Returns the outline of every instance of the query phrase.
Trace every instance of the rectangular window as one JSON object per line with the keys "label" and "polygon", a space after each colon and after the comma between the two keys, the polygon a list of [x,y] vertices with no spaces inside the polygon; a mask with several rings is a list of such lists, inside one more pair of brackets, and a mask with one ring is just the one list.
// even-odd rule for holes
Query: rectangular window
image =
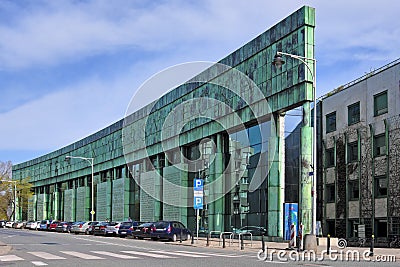
{"label": "rectangular window", "polygon": [[358,161],[358,142],[348,143],[348,161],[349,163],[352,162]]}
{"label": "rectangular window", "polygon": [[326,201],[329,202],[334,202],[335,200],[335,184],[326,184]]}
{"label": "rectangular window", "polygon": [[385,135],[383,134],[374,137],[374,155],[375,157],[382,156],[386,154],[386,144]]}
{"label": "rectangular window", "polygon": [[387,90],[376,95],[374,95],[374,116],[378,116],[380,115],[388,112],[388,107]]}
{"label": "rectangular window", "polygon": [[326,133],[330,133],[331,132],[336,131],[336,112],[329,113],[331,114],[326,115]]}
{"label": "rectangular window", "polygon": [[360,102],[358,102],[353,104],[349,106],[348,107],[348,125],[351,125],[359,122],[360,120]]}
{"label": "rectangular window", "polygon": [[349,181],[348,185],[349,185],[348,191],[349,195],[349,200],[358,200],[359,198],[359,180],[351,180],[353,181]]}
{"label": "rectangular window", "polygon": [[325,152],[325,161],[326,167],[333,167],[335,165],[335,161],[334,150],[333,148],[329,149],[326,149]]}
{"label": "rectangular window", "polygon": [[375,193],[375,197],[386,197],[387,195],[387,180],[386,176],[378,176],[373,180],[375,180],[374,187]]}

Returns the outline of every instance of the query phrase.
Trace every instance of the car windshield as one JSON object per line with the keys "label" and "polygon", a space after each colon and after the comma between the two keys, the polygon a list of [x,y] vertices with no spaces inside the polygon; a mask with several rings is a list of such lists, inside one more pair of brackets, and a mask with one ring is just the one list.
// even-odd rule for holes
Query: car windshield
{"label": "car windshield", "polygon": [[111,222],[107,225],[111,226],[115,226],[119,224],[119,222]]}
{"label": "car windshield", "polygon": [[122,225],[120,226],[132,226],[132,222],[124,222],[120,224]]}
{"label": "car windshield", "polygon": [[144,223],[140,225],[138,226],[140,227],[149,227],[154,223]]}
{"label": "car windshield", "polygon": [[168,222],[157,222],[156,224],[155,222],[155,226],[158,230],[159,229],[167,228],[169,224]]}

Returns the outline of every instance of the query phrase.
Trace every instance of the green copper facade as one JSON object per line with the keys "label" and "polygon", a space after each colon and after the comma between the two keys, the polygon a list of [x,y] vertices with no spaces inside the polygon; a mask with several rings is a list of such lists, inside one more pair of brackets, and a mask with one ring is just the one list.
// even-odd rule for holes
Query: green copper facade
{"label": "green copper facade", "polygon": [[[94,182],[96,220],[125,220],[129,217],[135,220],[154,221],[161,219],[179,220],[194,229],[193,190],[193,179],[200,176],[206,179],[205,209],[201,211],[201,227],[210,230],[228,231],[247,225],[259,225],[268,228],[268,236],[283,237],[284,163],[283,142],[284,112],[303,105],[309,114],[309,102],[313,100],[312,79],[301,62],[288,58],[282,69],[277,69],[271,64],[277,51],[285,52],[313,58],[315,17],[313,8],[303,7],[219,62],[233,69],[221,72],[218,66],[212,67],[191,80],[160,97],[156,102],[137,111],[125,118],[94,134],[75,143],[43,156],[14,166],[13,179],[19,179],[29,176],[34,186],[35,196],[31,199],[28,217],[36,219],[90,220],[91,188]],[[308,121],[302,133],[302,150],[304,162],[310,162],[312,133]],[[248,86],[235,79],[235,70],[251,80],[261,92],[269,107],[263,105]],[[215,145],[212,149],[213,160],[203,158],[199,150],[208,149],[200,140],[207,138]],[[80,156],[94,159],[94,181],[91,180],[91,168],[87,161],[75,159],[65,163],[65,156]],[[188,159],[201,159],[206,168],[197,170],[193,163],[183,159],[182,154]],[[303,164],[302,177],[308,179],[309,165]],[[203,113],[218,114],[218,121],[207,118]],[[223,90],[225,84],[235,85],[237,91]],[[187,105],[192,99],[211,99],[217,101],[198,101]],[[250,140],[248,144],[243,143],[242,134],[247,134]],[[302,193],[311,195],[311,189],[306,185]],[[303,217],[303,224],[308,225],[308,210]],[[303,207],[307,208],[311,199],[305,198]],[[258,179],[261,183],[255,188],[249,189]],[[176,125],[184,125],[177,135]],[[173,112],[177,112],[172,121],[168,116]],[[251,104],[243,102],[241,98],[250,99]],[[236,163],[229,166],[228,161]]]}

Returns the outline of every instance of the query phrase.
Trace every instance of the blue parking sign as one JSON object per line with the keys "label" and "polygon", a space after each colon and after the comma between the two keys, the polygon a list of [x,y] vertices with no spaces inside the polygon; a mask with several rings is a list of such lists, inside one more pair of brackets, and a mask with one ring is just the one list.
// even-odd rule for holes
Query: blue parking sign
{"label": "blue parking sign", "polygon": [[194,209],[203,209],[203,197],[198,196],[194,196]]}

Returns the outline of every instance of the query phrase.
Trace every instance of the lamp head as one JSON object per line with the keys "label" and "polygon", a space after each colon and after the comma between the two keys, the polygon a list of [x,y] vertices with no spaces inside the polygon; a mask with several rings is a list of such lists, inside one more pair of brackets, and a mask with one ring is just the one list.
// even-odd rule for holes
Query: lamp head
{"label": "lamp head", "polygon": [[285,64],[285,62],[282,58],[280,54],[276,54],[274,57],[274,59],[272,63],[272,65],[273,65],[279,69],[280,68]]}

